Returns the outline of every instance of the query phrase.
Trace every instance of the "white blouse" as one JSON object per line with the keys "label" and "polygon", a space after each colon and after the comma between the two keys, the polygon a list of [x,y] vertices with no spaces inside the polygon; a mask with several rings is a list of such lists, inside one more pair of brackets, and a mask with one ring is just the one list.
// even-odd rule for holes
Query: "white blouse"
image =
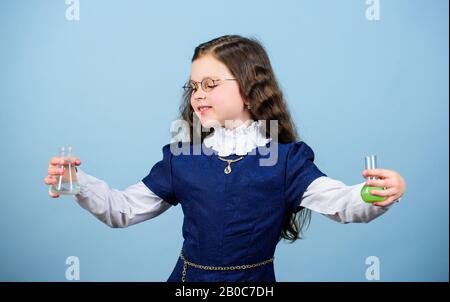
{"label": "white blouse", "polygon": [[[122,191],[110,188],[107,183],[88,174],[78,167],[77,177],[80,187],[80,192],[74,196],[80,206],[90,212],[100,220],[111,227],[123,228],[155,217],[166,211],[171,205],[155,194],[141,181],[128,187]],[[359,192],[366,182],[351,186],[347,186],[342,182],[326,176],[322,176],[313,181],[309,186],[302,197],[301,206],[321,214],[340,223],[353,223],[362,222],[367,223],[386,212],[392,206],[382,207],[363,202]],[[242,155],[248,153],[258,146],[264,146],[270,139],[265,138],[260,131],[261,125],[260,121],[254,121],[250,124],[244,124],[232,130],[221,127],[215,129],[214,133],[204,139],[205,145],[219,152],[219,156],[226,156],[232,154]]]}

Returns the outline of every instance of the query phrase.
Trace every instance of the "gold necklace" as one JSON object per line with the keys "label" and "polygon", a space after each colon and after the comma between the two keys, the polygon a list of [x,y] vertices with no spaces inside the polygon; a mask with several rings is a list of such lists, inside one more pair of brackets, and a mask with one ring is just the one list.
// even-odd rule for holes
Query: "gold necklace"
{"label": "gold necklace", "polygon": [[230,174],[232,171],[231,167],[231,163],[233,163],[238,161],[244,158],[243,156],[242,156],[238,158],[233,160],[231,159],[227,159],[221,158],[219,155],[218,157],[219,159],[228,163],[227,167],[224,169],[224,173],[226,174]]}

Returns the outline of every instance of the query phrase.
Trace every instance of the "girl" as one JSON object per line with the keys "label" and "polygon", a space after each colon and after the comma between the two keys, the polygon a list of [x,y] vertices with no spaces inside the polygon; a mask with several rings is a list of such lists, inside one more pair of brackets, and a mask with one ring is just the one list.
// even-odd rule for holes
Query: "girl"
{"label": "girl", "polygon": [[[280,239],[295,241],[309,221],[312,210],[341,223],[368,222],[386,212],[390,206],[403,195],[406,186],[403,179],[396,171],[381,169],[364,170],[363,177],[373,176],[380,178],[348,187],[343,182],[327,177],[314,163],[314,151],[304,142],[299,139],[265,51],[258,41],[234,35],[220,37],[199,45],[195,50],[192,60],[190,80],[186,84],[181,116],[188,126],[190,141],[167,144],[162,149],[163,157],[141,181],[121,191],[109,188],[106,183],[78,169],[77,175],[81,190],[74,198],[81,206],[111,227],[126,227],[153,218],[180,202],[184,213],[183,234],[184,240],[178,260],[168,281],[275,281],[273,258],[276,246]],[[363,184],[382,187],[386,190],[372,191],[372,195],[385,197],[385,201],[372,204],[365,203],[359,194]],[[55,176],[61,174],[60,158],[52,158],[45,183],[49,185],[56,183]],[[202,132],[194,125],[197,118],[205,129],[213,128],[211,133]],[[261,164],[269,148],[272,161],[268,164]],[[77,167],[82,164],[78,158],[74,158]],[[264,121],[277,121],[268,126]],[[50,197],[58,196],[49,191]]]}

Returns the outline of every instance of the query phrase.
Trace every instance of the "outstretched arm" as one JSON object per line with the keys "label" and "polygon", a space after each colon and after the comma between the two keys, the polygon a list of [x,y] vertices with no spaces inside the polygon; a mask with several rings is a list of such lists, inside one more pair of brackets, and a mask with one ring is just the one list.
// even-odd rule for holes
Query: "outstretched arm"
{"label": "outstretched arm", "polygon": [[115,228],[123,228],[155,217],[167,210],[171,205],[155,194],[141,181],[121,191],[109,188],[107,183],[92,176],[84,172],[78,166],[77,171],[77,176],[80,187],[80,193],[75,195],[76,200],[80,206],[90,212],[100,220],[109,226]]}
{"label": "outstretched arm", "polygon": [[[308,187],[304,194],[300,205],[319,213],[331,219],[341,223],[358,223],[362,222],[367,223],[385,213],[395,201],[399,200],[404,190],[402,188],[400,193],[387,198],[384,202],[377,205],[364,202],[360,194],[361,188],[367,183],[362,183],[351,186],[346,186],[343,182],[324,176],[322,176],[313,181]],[[391,196],[387,194],[393,193],[397,188],[386,186],[385,196]],[[380,185],[386,185],[385,182]],[[381,183],[375,183],[376,186]]]}

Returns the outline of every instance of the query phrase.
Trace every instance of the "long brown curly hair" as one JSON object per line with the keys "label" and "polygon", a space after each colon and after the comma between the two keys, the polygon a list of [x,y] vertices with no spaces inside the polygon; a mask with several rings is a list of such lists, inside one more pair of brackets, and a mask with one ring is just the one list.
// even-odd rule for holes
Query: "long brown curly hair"
{"label": "long brown curly hair", "polygon": [[[278,132],[277,139],[279,143],[290,143],[298,141],[299,137],[276,79],[268,55],[260,42],[252,38],[248,38],[237,35],[226,35],[198,45],[195,49],[191,62],[205,55],[211,55],[216,59],[226,65],[232,74],[238,80],[241,96],[250,103],[250,115],[253,120],[269,121],[274,120],[278,121]],[[298,213],[287,211],[284,224],[279,240],[285,239],[291,242],[301,238],[301,235],[312,219],[310,209],[302,208]],[[210,132],[199,131],[198,127],[194,127],[194,110],[190,104],[191,94],[188,90],[184,95],[180,109],[181,118],[189,124],[189,136],[195,140],[202,142],[205,137],[213,132],[213,127]],[[270,122],[268,126],[263,128],[267,137],[271,137]]]}

